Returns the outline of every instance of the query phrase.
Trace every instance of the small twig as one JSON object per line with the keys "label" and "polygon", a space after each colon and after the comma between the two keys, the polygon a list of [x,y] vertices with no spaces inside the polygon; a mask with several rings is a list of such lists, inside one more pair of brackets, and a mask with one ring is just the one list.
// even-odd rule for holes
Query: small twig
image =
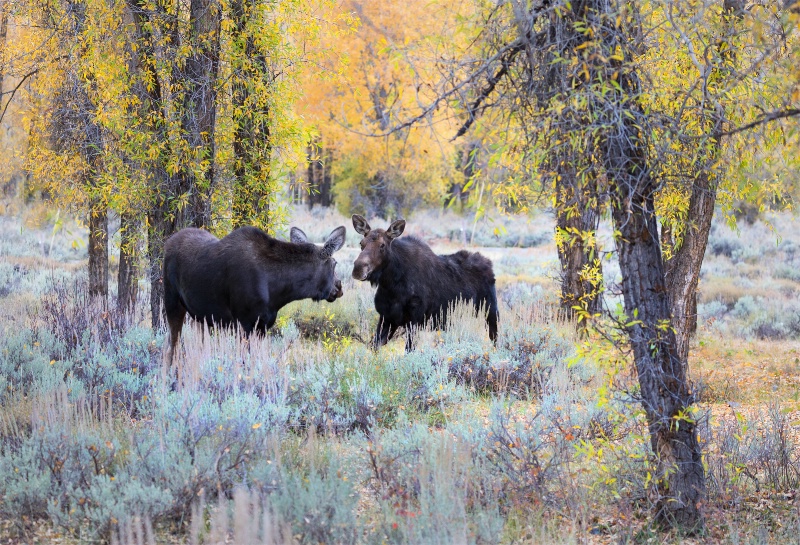
{"label": "small twig", "polygon": [[20,81],[17,84],[12,90],[2,93],[3,95],[10,94],[10,96],[7,101],[3,110],[0,114],[0,122],[2,122],[10,104],[17,92],[27,79],[28,79],[39,72],[41,68],[37,68],[21,77]]}

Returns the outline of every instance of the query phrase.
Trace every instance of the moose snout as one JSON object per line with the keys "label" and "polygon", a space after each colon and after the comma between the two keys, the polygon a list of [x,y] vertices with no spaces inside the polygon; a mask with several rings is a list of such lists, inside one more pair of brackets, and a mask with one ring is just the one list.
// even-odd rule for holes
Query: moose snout
{"label": "moose snout", "polygon": [[337,278],[334,284],[334,288],[327,299],[328,302],[333,302],[337,299],[343,296],[343,292],[341,280]]}
{"label": "moose snout", "polygon": [[362,281],[366,280],[370,272],[370,268],[368,263],[356,260],[352,273],[352,277],[357,280]]}

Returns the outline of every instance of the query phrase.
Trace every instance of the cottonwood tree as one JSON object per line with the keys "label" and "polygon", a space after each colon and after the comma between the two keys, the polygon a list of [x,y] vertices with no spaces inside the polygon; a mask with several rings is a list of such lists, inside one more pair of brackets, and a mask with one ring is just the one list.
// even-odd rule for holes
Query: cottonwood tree
{"label": "cottonwood tree", "polygon": [[308,194],[307,199],[309,209],[312,209],[316,205],[327,207],[331,206],[333,202],[332,195],[332,186],[333,178],[332,174],[333,152],[328,144],[327,146],[319,137],[315,137],[309,144],[307,154],[308,158],[307,177]]}
{"label": "cottonwood tree", "polygon": [[[101,104],[102,75],[98,72],[97,51],[90,37],[98,31],[98,21],[102,21],[107,11],[98,12],[91,0],[65,0],[44,5],[28,13],[40,22],[42,31],[50,35],[49,43],[55,44],[56,55],[40,60],[43,78],[37,78],[35,89],[47,98],[46,114],[37,118],[31,129],[32,149],[28,158],[29,171],[43,179],[49,189],[58,188],[67,201],[87,210],[89,234],[88,249],[89,293],[106,303],[109,289],[108,253],[109,249],[108,217],[111,188],[109,184],[107,157],[110,135],[99,119]],[[114,57],[115,46],[109,38],[108,55]],[[104,32],[114,32],[113,24]]]}
{"label": "cottonwood tree", "polygon": [[[797,73],[797,65],[786,61],[797,49],[797,16],[778,7],[750,20],[731,3],[706,7],[699,18],[695,7],[668,1],[645,6],[616,0],[586,0],[570,3],[544,0],[540,2],[511,2],[488,5],[480,22],[480,47],[450,59],[469,69],[458,78],[443,78],[437,86],[438,97],[400,127],[425,119],[445,101],[458,100],[467,116],[458,137],[491,111],[520,125],[525,144],[520,157],[535,164],[552,194],[558,219],[578,247],[593,230],[604,205],[610,211],[622,280],[619,288],[625,310],[618,319],[640,383],[640,401],[646,413],[655,465],[656,522],[694,532],[702,528],[705,479],[687,370],[688,338],[699,271],[720,186],[715,167],[725,155],[725,136],[800,114],[796,106],[800,95],[792,84],[780,86],[778,80]],[[703,50],[691,64],[697,71],[671,81],[659,80],[648,71],[653,55],[672,63],[676,53],[691,58],[699,43]],[[561,261],[579,279],[593,250],[584,245],[574,258]],[[565,290],[565,296],[584,301],[589,287]],[[651,40],[655,29],[671,31],[672,42]],[[764,72],[781,73],[766,90]]]}
{"label": "cottonwood tree", "polygon": [[313,13],[296,2],[277,4],[255,0],[244,0],[224,5],[208,0],[194,0],[190,6],[188,26],[182,24],[175,5],[136,0],[126,0],[133,23],[129,31],[133,59],[131,93],[134,103],[125,139],[130,158],[147,180],[146,204],[152,324],[160,325],[162,296],[161,269],[164,241],[175,231],[190,224],[222,232],[249,223],[269,230],[283,220],[276,204],[277,186],[273,167],[278,149],[291,161],[291,155],[298,156],[307,138],[299,118],[291,114],[302,50],[317,38],[320,26]]}
{"label": "cottonwood tree", "polygon": [[145,0],[127,0],[133,24],[129,33],[136,67],[131,71],[136,108],[130,124],[128,153],[149,181],[146,206],[153,324],[159,325],[162,290],[160,275],[164,241],[170,234],[187,225],[203,226],[219,233],[248,223],[270,231],[286,219],[279,202],[279,172],[292,169],[304,159],[304,147],[310,138],[303,119],[293,113],[301,76],[307,65],[325,61],[329,52],[317,52],[316,46],[324,29],[338,21],[338,7],[327,0],[315,5],[294,1],[277,3],[260,0],[238,0],[229,4],[208,0],[191,0],[188,25],[182,22],[178,4],[151,3]]}

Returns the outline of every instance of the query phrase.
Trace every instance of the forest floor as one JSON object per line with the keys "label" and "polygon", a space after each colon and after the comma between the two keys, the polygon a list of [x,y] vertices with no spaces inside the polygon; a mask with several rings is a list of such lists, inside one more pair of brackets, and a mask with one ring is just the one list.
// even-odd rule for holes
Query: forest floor
{"label": "forest floor", "polygon": [[[318,243],[340,223],[348,227],[347,245],[337,256],[346,296],[333,305],[296,302],[283,310],[274,335],[244,347],[236,335],[214,335],[210,340],[188,327],[182,344],[188,380],[177,393],[163,390],[162,332],[152,332],[143,307],[126,329],[103,333],[96,308],[79,308],[80,288],[72,286],[86,264],[85,228],[50,211],[24,210],[16,216],[0,216],[0,272],[1,368],[0,543],[93,543],[110,537],[120,543],[143,542],[151,527],[157,543],[242,542],[252,522],[267,514],[274,520],[274,542],[429,543],[770,543],[797,542],[800,514],[800,231],[791,215],[777,215],[732,230],[720,220],[713,228],[700,285],[699,330],[691,350],[689,374],[697,394],[709,482],[706,535],[696,538],[657,533],[648,523],[653,489],[647,478],[647,441],[629,366],[614,367],[614,351],[588,352],[567,325],[555,319],[558,265],[552,234],[552,218],[542,212],[532,218],[497,216],[480,219],[430,211],[409,217],[407,232],[425,239],[441,254],[467,246],[493,259],[501,304],[501,338],[496,349],[488,343],[482,321],[462,313],[447,332],[422,332],[416,352],[406,355],[400,338],[375,354],[362,344],[374,328],[372,288],[349,277],[359,242],[347,219],[330,210],[295,211],[291,220]],[[195,445],[183,452],[180,431],[196,434],[199,421],[208,424]],[[84,320],[85,330],[67,334],[69,317]],[[607,280],[618,281],[618,270],[611,261],[603,264]],[[244,486],[260,495],[258,502],[236,494]],[[201,531],[189,522],[195,512],[205,513]],[[229,518],[217,504],[233,496]]]}

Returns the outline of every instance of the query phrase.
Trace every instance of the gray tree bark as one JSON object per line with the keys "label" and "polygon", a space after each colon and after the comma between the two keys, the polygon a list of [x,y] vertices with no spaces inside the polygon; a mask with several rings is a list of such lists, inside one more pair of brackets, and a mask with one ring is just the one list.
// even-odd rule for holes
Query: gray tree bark
{"label": "gray tree bark", "polygon": [[[170,209],[170,200],[178,196],[178,184],[175,179],[169,175],[161,164],[148,165],[150,181],[150,191],[152,199],[147,208],[147,275],[150,285],[150,308],[152,328],[157,331],[163,323],[163,295],[162,266],[165,240],[176,231],[178,214]],[[155,120],[166,116],[167,96],[155,67],[159,61],[154,45],[158,39],[153,33],[153,28],[159,28],[160,21],[171,21],[160,5],[155,6],[162,11],[154,12],[149,10],[149,3],[145,0],[127,0],[134,24],[134,33],[132,40],[136,43],[135,54],[135,69],[138,75],[135,90],[146,110],[146,119]],[[152,133],[153,137],[163,141],[168,140],[157,122],[151,121],[147,128]],[[172,35],[173,43],[177,43],[177,25],[166,30]]]}
{"label": "gray tree bark", "polygon": [[89,291],[90,295],[100,298],[104,303],[107,301],[109,276],[108,263],[108,213],[106,204],[101,199],[93,198],[89,206],[89,231],[88,254]]}
{"label": "gray tree bark", "polygon": [[[592,123],[585,110],[567,105],[551,124],[553,135],[545,166],[555,195],[556,209],[556,228],[560,233],[562,241],[557,247],[561,268],[561,308],[567,317],[572,318],[580,311],[596,314],[601,308],[602,268],[595,237],[599,224],[602,200],[598,185],[596,169],[591,163],[591,139],[584,136],[586,126]],[[552,107],[552,101],[566,101],[571,95],[594,92],[563,62],[564,58],[577,58],[580,46],[590,39],[577,24],[592,7],[582,0],[575,0],[572,7],[551,20],[547,29],[548,43],[553,46],[546,49],[543,62],[545,67],[542,84],[536,88],[537,102],[544,108]],[[594,268],[600,275],[599,281],[594,281],[584,273]],[[592,75],[596,75],[595,67],[586,67]]]}
{"label": "gray tree bark", "polygon": [[[5,50],[7,38],[8,18],[8,13],[7,0],[0,0],[0,49]],[[3,70],[5,67],[5,63],[6,59],[2,58],[0,62],[3,62],[0,66],[0,96],[2,98],[4,74]],[[2,100],[0,100],[0,105],[2,105]]]}
{"label": "gray tree bark", "polygon": [[140,228],[140,221],[132,214],[127,213],[121,215],[121,239],[119,253],[117,308],[122,312],[132,312],[135,308],[138,291],[138,278],[139,240],[138,232]]}
{"label": "gray tree bark", "polygon": [[[630,324],[626,328],[632,349],[657,467],[656,481],[658,493],[656,519],[661,524],[691,532],[700,531],[705,524],[701,510],[706,492],[702,453],[697,434],[696,423],[689,411],[694,400],[688,384],[685,363],[680,357],[672,322],[672,309],[658,234],[654,198],[658,187],[646,159],[647,143],[642,114],[637,105],[639,86],[637,76],[631,67],[619,66],[620,91],[606,94],[603,115],[607,133],[602,138],[603,161],[611,184],[611,205],[614,224],[619,233],[617,244],[625,311]],[[612,38],[605,46],[612,51],[617,44]],[[611,15],[601,3],[599,13]]]}
{"label": "gray tree bark", "polygon": [[[713,165],[719,158],[721,151],[720,138],[708,136],[704,160],[698,162],[692,182],[687,220],[682,239],[678,248],[666,263],[666,280],[672,306],[673,326],[675,330],[678,355],[682,362],[687,363],[691,338],[697,330],[697,292],[701,269],[711,228],[717,194],[717,184],[714,178]],[[726,65],[735,61],[735,52],[729,45],[737,30],[735,25],[745,13],[745,4],[740,0],[723,0],[722,14],[725,31],[718,44],[725,43],[724,48],[718,50],[714,71],[718,75],[726,70]],[[706,105],[702,115],[708,130],[707,134],[712,135],[722,132],[725,116],[721,105],[716,102],[705,87],[703,91],[703,104]]]}
{"label": "gray tree bark", "polygon": [[234,56],[233,104],[236,127],[233,146],[235,160],[234,171],[235,180],[233,190],[233,228],[253,223],[257,216],[269,215],[269,196],[266,191],[271,173],[271,135],[268,120],[269,106],[253,100],[251,86],[269,76],[267,60],[256,46],[252,19],[255,6],[252,0],[234,0],[231,7],[234,24],[234,44],[240,49]]}
{"label": "gray tree bark", "polygon": [[183,212],[188,216],[186,222],[197,227],[209,226],[211,219],[210,201],[215,182],[215,130],[217,106],[217,77],[219,69],[221,9],[214,0],[190,0],[190,20],[192,53],[186,61],[185,69],[180,71],[178,76],[183,86],[182,123],[190,149],[209,162],[201,178],[196,176],[193,171],[185,166],[179,177],[181,193],[186,192],[190,194],[190,210]]}
{"label": "gray tree bark", "polygon": [[329,148],[323,145],[319,139],[316,139],[308,145],[308,160],[307,179],[309,191],[307,200],[310,210],[316,205],[327,207],[332,206],[332,181],[331,172],[332,154]]}
{"label": "gray tree bark", "polygon": [[596,184],[577,184],[575,172],[568,172],[562,167],[555,185],[556,199],[559,204],[556,208],[556,227],[565,239],[557,247],[561,268],[561,308],[569,319],[576,315],[577,309],[593,314],[600,312],[602,281],[596,282],[586,275],[586,271],[596,268],[602,276],[602,268],[595,237],[599,226],[600,216]]}

